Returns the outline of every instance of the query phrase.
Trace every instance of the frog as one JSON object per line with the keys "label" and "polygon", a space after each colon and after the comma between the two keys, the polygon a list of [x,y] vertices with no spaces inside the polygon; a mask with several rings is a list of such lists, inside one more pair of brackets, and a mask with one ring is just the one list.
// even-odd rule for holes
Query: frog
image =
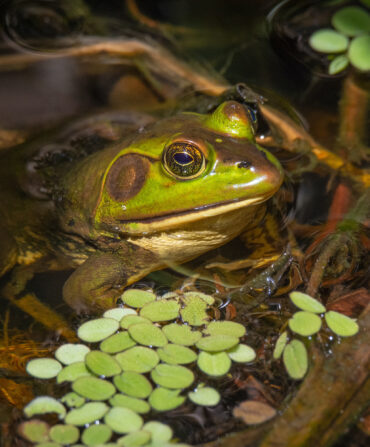
{"label": "frog", "polygon": [[284,178],[283,168],[275,156],[256,142],[256,116],[252,108],[234,100],[225,100],[209,113],[183,112],[163,118],[132,112],[115,116],[106,115],[85,119],[1,152],[1,205],[0,274],[11,276],[2,293],[15,304],[21,303],[27,283],[37,273],[52,270],[73,270],[63,287],[63,299],[78,313],[96,313],[113,307],[124,289],[145,276],[170,264],[181,264],[226,243],[241,233],[245,228],[258,225],[267,200],[279,190]]}

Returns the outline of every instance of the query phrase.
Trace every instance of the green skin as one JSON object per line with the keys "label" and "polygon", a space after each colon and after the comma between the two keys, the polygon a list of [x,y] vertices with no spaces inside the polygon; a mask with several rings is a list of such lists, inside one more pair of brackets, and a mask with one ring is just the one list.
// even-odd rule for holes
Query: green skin
{"label": "green skin", "polygon": [[[229,101],[220,105],[211,115],[186,113],[155,122],[151,117],[133,116],[116,126],[108,118],[76,124],[72,130],[63,129],[56,135],[47,135],[42,139],[1,152],[1,188],[0,274],[13,269],[13,278],[2,292],[10,299],[20,297],[27,282],[35,273],[49,270],[76,268],[63,288],[64,299],[78,311],[96,311],[112,307],[123,288],[151,272],[172,263],[184,262],[227,242],[246,228],[258,224],[261,205],[279,189],[283,179],[282,167],[273,156],[255,143],[253,127],[246,109],[238,103]],[[164,154],[173,142],[195,146],[202,159],[202,168],[191,177],[176,176],[164,159]],[[87,128],[88,141],[94,143],[86,150],[83,137],[78,145],[72,137]]]}

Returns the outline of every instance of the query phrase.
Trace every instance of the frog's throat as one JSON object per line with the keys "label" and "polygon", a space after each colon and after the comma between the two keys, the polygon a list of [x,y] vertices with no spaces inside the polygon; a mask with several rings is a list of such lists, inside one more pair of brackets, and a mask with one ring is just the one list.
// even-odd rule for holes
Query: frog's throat
{"label": "frog's throat", "polygon": [[186,210],[175,214],[152,217],[138,221],[122,222],[121,234],[146,234],[151,233],[179,228],[191,223],[207,219],[211,217],[220,216],[233,211],[244,208],[264,202],[272,196],[275,191],[268,195],[264,194],[263,196],[250,198],[242,200],[208,205],[198,209],[190,210],[192,211]]}

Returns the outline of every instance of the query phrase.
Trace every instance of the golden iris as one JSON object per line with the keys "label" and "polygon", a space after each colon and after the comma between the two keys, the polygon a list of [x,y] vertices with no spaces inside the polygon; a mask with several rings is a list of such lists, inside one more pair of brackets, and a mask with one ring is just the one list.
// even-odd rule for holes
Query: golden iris
{"label": "golden iris", "polygon": [[201,150],[196,145],[186,142],[174,142],[166,148],[163,154],[163,162],[166,169],[170,174],[179,178],[188,179],[194,178],[202,173],[205,167],[205,158]]}

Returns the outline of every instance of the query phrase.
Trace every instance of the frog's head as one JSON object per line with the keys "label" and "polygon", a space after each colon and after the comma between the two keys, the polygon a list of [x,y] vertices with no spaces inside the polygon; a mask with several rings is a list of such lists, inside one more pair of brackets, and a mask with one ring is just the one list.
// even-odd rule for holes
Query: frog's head
{"label": "frog's head", "polygon": [[194,222],[206,217],[222,215],[228,212],[265,201],[277,191],[283,180],[282,168],[276,158],[263,148],[257,145],[254,138],[255,118],[253,111],[233,100],[221,104],[212,114],[206,115],[187,113],[159,121],[140,132],[127,147],[119,147],[104,169],[97,201],[94,206],[93,217],[95,229],[115,233],[139,234],[178,228],[187,223]]}

